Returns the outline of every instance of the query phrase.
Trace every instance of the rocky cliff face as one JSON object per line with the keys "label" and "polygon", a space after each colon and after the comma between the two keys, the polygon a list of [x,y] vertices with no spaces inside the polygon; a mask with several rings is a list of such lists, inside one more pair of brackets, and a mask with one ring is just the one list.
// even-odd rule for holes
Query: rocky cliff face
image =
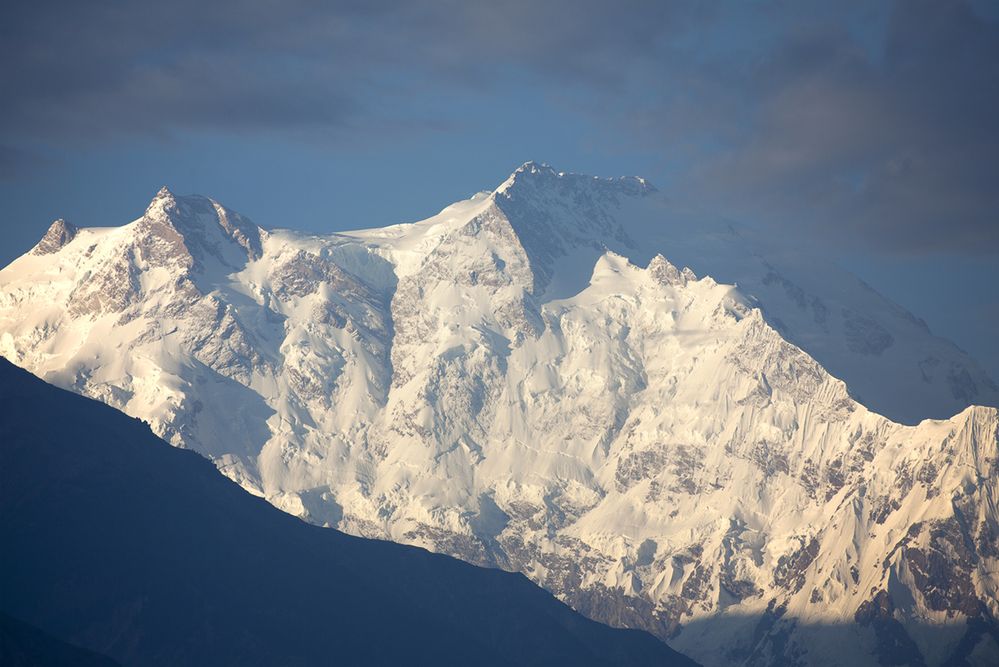
{"label": "rocky cliff face", "polygon": [[[705,664],[840,663],[846,650],[855,664],[990,659],[998,655],[997,410],[968,403],[996,404],[996,389],[971,360],[854,278],[777,249],[769,253],[747,233],[678,211],[641,179],[592,179],[528,163],[495,191],[478,195],[420,223],[320,237],[261,229],[209,199],[158,194],[143,218],[123,228],[80,231],[53,252],[27,255],[0,272],[0,353],[54,383],[94,397],[148,421],[161,436],[211,456],[224,473],[288,512],[356,534],[425,546],[472,562],[521,571],[591,617],[616,625],[646,628]],[[909,422],[953,410],[955,417],[906,425],[880,415],[886,412]]]}
{"label": "rocky cliff face", "polygon": [[32,254],[41,255],[50,254],[56,252],[71,241],[75,236],[78,229],[61,218],[52,223],[44,236],[32,250]]}

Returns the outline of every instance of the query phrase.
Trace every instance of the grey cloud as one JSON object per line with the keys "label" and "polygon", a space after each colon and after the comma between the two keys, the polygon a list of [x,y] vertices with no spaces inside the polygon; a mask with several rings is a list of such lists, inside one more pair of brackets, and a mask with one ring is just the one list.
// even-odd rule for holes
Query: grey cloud
{"label": "grey cloud", "polygon": [[422,103],[430,97],[516,95],[526,86],[537,85],[570,114],[585,114],[602,132],[608,145],[659,149],[675,180],[661,185],[722,208],[733,217],[749,217],[816,236],[914,253],[940,250],[999,252],[999,191],[994,182],[999,169],[999,38],[996,23],[960,1],[886,4],[771,1],[751,4],[571,1],[479,3],[461,1],[317,3],[303,1],[201,2],[181,0],[170,3],[17,3],[0,24],[0,83],[11,102],[0,107],[0,141],[10,145],[101,140],[122,135],[165,135],[184,130],[273,133],[315,141],[373,140],[407,131],[436,131],[468,121]]}
{"label": "grey cloud", "polygon": [[[349,67],[311,56],[307,50],[318,42],[323,21],[311,21],[299,11],[279,11],[278,4],[196,3],[68,3],[41,9],[23,3],[18,7],[23,13],[6,24],[0,80],[16,102],[0,110],[5,131],[48,139],[100,139],[110,134],[131,133],[160,134],[183,128],[259,129],[306,126],[336,126],[360,109],[359,97],[350,94]],[[303,34],[313,33],[313,43],[305,42],[297,52],[280,50],[288,46],[297,25]],[[331,18],[350,20],[350,11]],[[291,58],[297,61],[294,70],[287,63]],[[325,55],[336,55],[333,47]]]}
{"label": "grey cloud", "polygon": [[[999,253],[999,191],[994,180],[999,168],[999,38],[995,25],[974,14],[963,3],[906,3],[897,5],[887,23],[882,48],[872,54],[847,32],[801,35],[802,26],[790,26],[787,37],[774,43],[764,64],[744,80],[731,85],[752,106],[739,129],[719,151],[696,156],[682,185],[737,212],[828,239],[906,253],[953,251],[980,253]],[[722,96],[722,103],[737,104],[738,98]]]}
{"label": "grey cloud", "polygon": [[0,31],[0,82],[17,103],[3,106],[0,117],[6,130],[46,137],[78,138],[125,132],[157,133],[185,127],[336,128],[377,114],[378,97],[404,93],[406,79],[429,81],[436,85],[484,80],[508,62],[537,69],[539,73],[610,80],[615,52],[641,53],[655,41],[667,16],[660,3],[540,3],[514,2],[499,6],[457,2],[414,3],[182,2],[165,3],[18,3]]}

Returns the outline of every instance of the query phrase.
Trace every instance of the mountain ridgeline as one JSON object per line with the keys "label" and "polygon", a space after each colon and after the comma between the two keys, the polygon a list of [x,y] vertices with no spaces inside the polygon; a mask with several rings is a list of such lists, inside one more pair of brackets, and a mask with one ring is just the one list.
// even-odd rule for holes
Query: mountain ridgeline
{"label": "mountain ridgeline", "polygon": [[34,250],[0,271],[0,354],[58,386],[95,398],[145,421],[166,441],[206,454],[232,480],[291,514],[356,535],[416,545],[481,565],[521,572],[587,616],[617,626],[646,629],[703,664],[880,664],[994,661],[999,652],[999,548],[996,386],[968,356],[855,277],[810,256],[760,239],[752,231],[680,208],[641,178],[589,178],[529,162],[493,191],[480,193],[421,222],[326,235],[264,229],[209,198],[159,191],[142,217],[125,226],[82,230],[58,221]]}
{"label": "mountain ridgeline", "polygon": [[222,476],[200,455],[167,446],[142,423],[96,402],[53,387],[0,359],[0,461],[4,479],[0,492],[0,538],[5,546],[0,561],[0,628],[2,664],[117,664],[91,653],[95,651],[126,665],[314,665],[485,664],[694,665],[646,633],[613,629],[583,618],[519,575],[478,568],[415,548],[357,538],[306,524],[251,496]]}

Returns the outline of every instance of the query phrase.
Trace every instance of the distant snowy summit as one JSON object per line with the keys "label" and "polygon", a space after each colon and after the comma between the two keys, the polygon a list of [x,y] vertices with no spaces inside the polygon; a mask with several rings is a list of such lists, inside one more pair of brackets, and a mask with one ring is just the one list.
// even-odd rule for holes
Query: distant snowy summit
{"label": "distant snowy summit", "polygon": [[[0,354],[50,381],[142,418],[171,443],[201,451],[244,488],[307,520],[355,534],[424,546],[480,564],[520,571],[579,610],[610,624],[646,628],[704,664],[822,663],[831,656],[861,664],[889,663],[900,656],[932,664],[999,655],[996,630],[999,551],[997,413],[997,387],[969,357],[849,273],[730,224],[680,209],[641,178],[601,179],[527,162],[495,190],[454,204],[420,222],[322,236],[260,227],[211,199],[158,193],[142,218],[120,228],[53,227],[37,248],[0,271]],[[926,626],[950,628],[946,634],[921,632]]]}

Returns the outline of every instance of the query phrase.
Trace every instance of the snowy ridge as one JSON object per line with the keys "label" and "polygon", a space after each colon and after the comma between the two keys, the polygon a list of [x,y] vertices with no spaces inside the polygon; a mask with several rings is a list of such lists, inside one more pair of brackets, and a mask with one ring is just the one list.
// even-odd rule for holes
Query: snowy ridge
{"label": "snowy ridge", "polygon": [[[209,199],[159,193],[142,218],[122,228],[47,233],[44,252],[31,252],[0,272],[0,354],[45,378],[145,419],[167,440],[208,454],[227,475],[287,511],[352,533],[424,546],[474,562],[519,570],[597,620],[648,629],[704,664],[795,662],[815,665],[853,645],[857,664],[888,663],[902,655],[936,665],[955,655],[995,656],[999,559],[997,417],[994,408],[966,407],[971,400],[996,404],[995,387],[969,358],[852,277],[785,252],[766,252],[749,234],[676,209],[642,179],[593,179],[527,163],[496,190],[453,205],[428,221],[326,236],[263,230]],[[856,395],[881,412],[902,411],[905,421],[957,412],[951,419],[896,424],[853,399]],[[927,624],[954,628],[950,641],[931,644],[919,628]]]}

